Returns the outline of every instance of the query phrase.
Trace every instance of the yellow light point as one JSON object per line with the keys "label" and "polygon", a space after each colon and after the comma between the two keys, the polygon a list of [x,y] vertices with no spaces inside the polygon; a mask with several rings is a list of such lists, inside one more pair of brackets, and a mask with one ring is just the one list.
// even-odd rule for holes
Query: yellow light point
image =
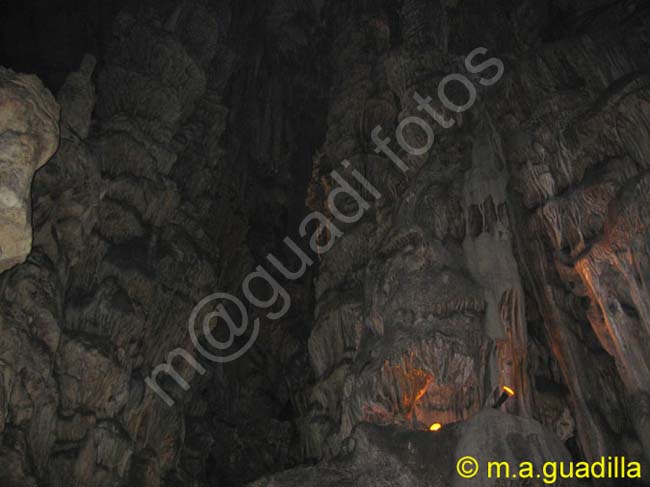
{"label": "yellow light point", "polygon": [[515,396],[515,391],[511,388],[507,386],[504,386],[503,389],[504,393],[505,392],[511,397]]}
{"label": "yellow light point", "polygon": [[436,432],[442,429],[442,424],[440,423],[434,423],[430,426],[429,430],[433,432]]}

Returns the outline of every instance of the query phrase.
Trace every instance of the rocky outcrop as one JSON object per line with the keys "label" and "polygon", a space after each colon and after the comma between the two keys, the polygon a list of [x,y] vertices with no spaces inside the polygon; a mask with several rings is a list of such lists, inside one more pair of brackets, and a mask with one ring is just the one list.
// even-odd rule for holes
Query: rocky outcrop
{"label": "rocky outcrop", "polygon": [[[432,422],[462,422],[494,400],[493,392],[508,384],[518,395],[504,406],[509,412],[538,418],[570,444],[575,455],[593,459],[616,454],[641,459],[645,447],[648,338],[644,335],[643,314],[647,303],[643,159],[647,138],[645,81],[648,8],[636,2],[577,6],[563,26],[545,22],[558,12],[550,2],[525,2],[514,10],[412,0],[384,8],[332,9],[334,83],[329,111],[327,140],[315,165],[310,205],[326,213],[332,208],[328,198],[339,184],[328,174],[348,160],[347,180],[353,181],[352,169],[358,170],[381,196],[376,202],[367,185],[355,183],[357,191],[373,204],[356,224],[345,224],[329,212],[341,231],[335,248],[322,258],[316,284],[315,326],[309,341],[310,358],[317,375],[304,424],[305,450],[312,459],[336,457],[355,426],[365,421],[424,431]],[[446,75],[465,76],[459,90],[446,92],[458,109],[443,106],[437,86]],[[468,72],[467,55],[480,45],[488,48],[479,59],[493,66],[484,73]],[[414,125],[413,116],[426,118],[436,139]],[[339,207],[354,215],[358,202],[339,199]],[[491,54],[504,63],[504,77],[500,78]],[[461,108],[469,90],[477,100]],[[532,27],[530,18],[545,19]],[[430,97],[428,110],[421,100]],[[604,35],[605,18],[611,20]]]}
{"label": "rocky outcrop", "polygon": [[[410,431],[395,427],[364,423],[359,424],[347,441],[343,452],[338,458],[315,467],[304,468],[258,480],[251,487],[326,487],[334,485],[357,487],[379,486],[384,487],[406,486],[425,487],[462,486],[530,485],[531,477],[519,480],[490,478],[485,471],[488,462],[498,458],[514,466],[525,460],[535,465],[542,465],[546,462],[567,462],[571,457],[559,439],[532,420],[520,418],[491,410],[487,410],[476,415],[469,421],[452,425],[437,432]],[[472,456],[479,464],[479,474],[473,478],[461,478],[456,471],[456,466],[465,456]],[[549,483],[556,485],[577,485],[574,481],[548,477]],[[542,475],[541,469],[533,475],[538,475]]]}
{"label": "rocky outcrop", "polygon": [[[350,165],[344,173],[351,181],[353,169],[364,175],[380,195],[379,199],[360,184],[354,187],[374,204],[357,223],[340,227],[346,233],[321,262],[316,287],[316,322],[310,337],[310,356],[318,377],[312,391],[305,435],[308,455],[315,458],[336,456],[344,438],[362,421],[399,425],[410,430],[426,430],[432,422],[451,423],[466,420],[495,399],[494,395],[504,384],[517,390],[517,398],[508,405],[510,412],[531,415],[529,382],[527,378],[527,335],[523,287],[513,249],[506,190],[508,174],[492,150],[489,135],[478,133],[473,149],[469,143],[472,127],[481,128],[472,115],[451,113],[438,99],[438,84],[447,75],[465,73],[472,78],[477,96],[485,96],[494,72],[482,84],[467,71],[464,53],[452,44],[471,34],[469,29],[451,33],[442,7],[413,1],[391,11],[370,9],[349,16],[335,31],[337,49],[332,53],[337,71],[334,99],[330,106],[328,133],[312,186],[312,206],[332,215],[329,193],[338,185],[328,174],[345,159]],[[444,115],[442,123],[433,122],[423,105]],[[338,206],[353,214],[355,202],[341,201]],[[391,24],[391,15],[396,15],[401,31]],[[467,14],[461,9],[453,12],[456,20]],[[498,13],[494,22],[506,20]]]}
{"label": "rocky outcrop", "polygon": [[50,159],[57,149],[59,141],[59,107],[53,97],[35,76],[19,75],[8,69],[1,68],[0,73],[0,171],[0,273],[24,261],[32,249],[31,185],[34,173]]}
{"label": "rocky outcrop", "polygon": [[[186,392],[162,376],[161,384],[175,400],[171,409],[143,380],[179,346],[196,355],[186,326],[194,305],[212,292],[235,292],[257,258],[271,251],[283,256],[283,239],[304,210],[304,198],[317,126],[310,136],[299,130],[312,105],[306,102],[301,110],[288,110],[295,98],[309,98],[311,67],[294,62],[299,51],[307,49],[306,40],[285,42],[281,30],[304,13],[313,17],[313,8],[279,4],[251,17],[251,6],[197,1],[171,6],[152,2],[127,6],[116,16],[109,43],[101,49],[101,60],[87,54],[78,71],[70,74],[56,96],[61,107],[60,144],[52,163],[36,176],[33,187],[34,250],[28,262],[2,274],[0,317],[0,430],[2,445],[0,481],[44,485],[108,486],[210,485],[220,481],[233,486],[294,464],[301,458],[292,418],[292,393],[304,385],[306,354],[306,334],[297,328],[304,320],[308,292],[294,285],[293,313],[275,327],[265,326],[256,348],[232,366],[209,367],[205,377],[179,363],[179,370],[192,386]],[[267,39],[281,47],[283,58],[265,53],[266,43],[239,43],[251,28],[261,28]],[[282,81],[287,65],[296,75],[290,84]],[[45,139],[51,132],[44,125],[34,132]],[[16,99],[27,106],[31,102],[26,94]],[[296,32],[313,26],[295,25]]]}
{"label": "rocky outcrop", "polygon": [[[197,19],[187,14],[172,27],[159,26],[144,10],[126,10],[117,20],[114,39],[105,68],[94,78],[95,59],[87,55],[79,71],[70,75],[58,94],[62,110],[60,147],[50,166],[39,174],[34,183],[34,251],[29,262],[3,275],[2,342],[4,347],[3,439],[14,437],[11,452],[30,475],[47,485],[122,485],[131,478],[141,480],[139,485],[160,485],[161,479],[176,470],[185,432],[183,402],[171,410],[144,385],[144,376],[180,344],[190,344],[184,325],[194,303],[218,285],[214,270],[220,258],[230,257],[211,243],[199,220],[212,213],[213,206],[196,207],[209,193],[193,187],[194,203],[186,199],[173,171],[182,151],[208,137],[219,138],[225,109],[208,95],[206,70],[201,56],[214,54],[213,42],[209,37],[189,50],[182,42],[186,23]],[[222,188],[204,173],[199,183],[210,192]],[[199,161],[206,167],[219,164],[216,144],[210,158]],[[237,211],[224,205],[220,209],[237,218]],[[199,112],[194,105],[203,97],[207,98]],[[234,227],[245,231],[247,224],[237,222]]]}
{"label": "rocky outcrop", "polygon": [[[95,56],[87,55],[58,91],[57,104],[36,79],[0,70],[0,339],[0,485],[192,487],[255,485],[461,485],[453,472],[455,460],[464,454],[492,460],[596,459],[613,454],[640,461],[650,450],[648,322],[647,167],[650,150],[648,55],[649,7],[640,1],[397,1],[214,1],[154,2],[124,2],[111,25],[96,26],[88,39],[108,31]],[[292,301],[289,311],[275,322],[259,310],[247,309],[261,324],[255,345],[236,361],[177,367],[189,389],[160,378],[169,401],[162,400],[144,381],[176,349],[195,355],[187,327],[194,305],[216,291],[238,294],[244,277],[271,254],[295,270],[297,253],[285,245],[287,235],[316,263],[296,280],[271,271]],[[300,222],[311,210],[332,221],[310,243]],[[517,391],[498,411],[491,410],[504,385]],[[438,86],[451,75],[445,104]],[[52,161],[30,179],[59,146]]]}
{"label": "rocky outcrop", "polygon": [[[511,81],[504,88],[516,102],[494,108],[495,139],[503,142],[504,157],[512,176],[513,198],[520,206],[516,226],[522,263],[528,270],[531,287],[549,339],[568,386],[580,443],[588,459],[620,451],[637,454],[648,449],[646,400],[650,383],[647,364],[649,339],[645,325],[647,258],[646,174],[643,161],[647,158],[648,122],[648,60],[637,47],[647,36],[648,22],[647,7],[633,2],[626,6],[611,6],[589,21],[582,36],[552,45],[523,60]],[[616,26],[603,35],[600,26],[612,20]],[[581,9],[579,19],[588,14]]]}

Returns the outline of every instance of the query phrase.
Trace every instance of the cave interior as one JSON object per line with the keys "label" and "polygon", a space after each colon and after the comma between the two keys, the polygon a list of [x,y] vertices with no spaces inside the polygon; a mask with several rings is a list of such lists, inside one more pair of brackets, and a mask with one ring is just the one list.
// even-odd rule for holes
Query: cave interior
{"label": "cave interior", "polygon": [[[0,487],[357,487],[530,486],[540,479],[464,478],[456,463],[466,455],[483,462],[595,462],[621,458],[650,473],[650,3],[642,0],[27,0],[0,5]],[[629,471],[626,475],[557,479],[557,485],[649,486],[650,481]]]}

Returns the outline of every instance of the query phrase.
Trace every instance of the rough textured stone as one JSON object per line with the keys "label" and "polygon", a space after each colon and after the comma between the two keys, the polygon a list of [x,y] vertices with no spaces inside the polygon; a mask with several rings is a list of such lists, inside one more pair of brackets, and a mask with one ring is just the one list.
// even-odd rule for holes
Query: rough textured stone
{"label": "rough textured stone", "polygon": [[[55,79],[61,115],[59,135],[57,105],[34,78],[0,70],[0,192],[17,210],[0,214],[0,337],[0,485],[192,487],[258,485],[461,485],[453,474],[455,457],[471,453],[483,459],[568,458],[592,460],[612,454],[641,461],[650,449],[650,367],[648,351],[648,184],[650,7],[641,1],[366,1],[220,0],[89,2],[82,6],[58,0],[33,11],[34,19],[61,27],[87,25],[89,32],[54,36],[47,30],[30,40],[40,59],[55,52],[45,79]],[[170,408],[145,385],[145,378],[178,346],[192,352],[186,326],[193,306],[217,290],[238,294],[243,278],[271,253],[293,270],[301,263],[282,240],[289,235],[315,263],[298,279],[276,277],[291,298],[290,312],[277,321],[250,306],[250,317],[262,320],[255,346],[234,363],[205,365],[205,376],[180,362],[177,370],[192,386],[186,391],[163,379],[162,384],[176,403]],[[297,229],[308,211],[318,211],[335,222],[342,234],[328,252],[316,256]],[[464,74],[477,89],[477,103],[462,113],[451,113],[437,99],[439,81],[451,74]],[[435,143],[428,152],[408,155],[398,145],[395,128],[413,114],[423,117],[435,128]],[[327,204],[337,187],[333,168],[371,204],[360,220],[343,222]],[[490,87],[480,81],[495,72],[469,73],[464,58],[478,46],[504,62],[504,77]],[[377,125],[410,170],[404,173],[370,139]],[[413,99],[416,90],[454,126],[443,130]],[[505,384],[518,392],[498,411],[489,410]],[[344,216],[357,211],[355,199],[337,194],[335,202]],[[423,132],[409,125],[403,139],[418,147],[426,143]],[[355,168],[381,192],[380,200],[353,178]],[[452,100],[463,100],[462,84],[447,87]],[[55,157],[35,175],[30,195],[31,175],[59,145]],[[75,47],[59,45],[73,34],[86,39]],[[5,238],[22,249],[7,259]],[[67,57],[87,44],[93,55]],[[445,424],[437,435],[427,430],[434,420]],[[12,217],[20,224],[9,232],[1,226]],[[316,242],[322,251],[329,235],[323,231]],[[63,65],[81,66],[61,77]],[[13,51],[29,53],[28,42]]]}
{"label": "rough textured stone", "polygon": [[31,211],[31,184],[34,173],[48,161],[57,149],[59,141],[59,107],[54,98],[35,76],[19,75],[8,69],[0,68],[0,264],[0,273],[24,261],[31,250],[32,244]]}
{"label": "rough textured stone", "polygon": [[[28,262],[2,274],[0,286],[0,431],[8,462],[16,463],[16,477],[34,478],[42,485],[209,485],[216,482],[237,485],[296,463],[301,457],[293,420],[291,391],[301,390],[306,380],[306,333],[298,328],[308,315],[300,301],[310,277],[292,291],[298,296],[292,314],[272,329],[267,326],[257,348],[235,364],[200,377],[190,368],[180,371],[193,385],[185,392],[164,381],[177,403],[170,409],[143,381],[175,348],[192,348],[186,324],[194,305],[211,292],[235,291],[254,264],[253,255],[262,258],[271,250],[284,258],[282,239],[302,213],[316,131],[305,137],[310,102],[297,111],[291,106],[322,86],[304,81],[313,75],[317,59],[303,68],[308,36],[285,43],[284,26],[292,23],[296,35],[316,25],[315,6],[269,5],[258,18],[248,4],[196,1],[180,5],[127,2],[108,26],[101,48],[81,60],[79,70],[68,75],[57,93],[62,112],[59,149],[51,163],[35,176],[33,188],[34,251]],[[259,27],[284,53],[280,63],[266,43],[240,43],[242,36]],[[291,19],[304,14],[311,18],[306,26]],[[49,137],[48,127],[41,127],[34,136]],[[297,75],[285,84],[286,68]],[[20,436],[22,444],[10,443],[11,436]],[[30,104],[27,92],[19,101]]]}
{"label": "rough textured stone", "polygon": [[[539,418],[590,460],[613,454],[639,456],[639,442],[646,444],[646,408],[627,405],[624,396],[643,405],[649,381],[645,376],[648,339],[644,334],[645,284],[644,161],[647,120],[645,75],[648,9],[637,2],[611,4],[601,10],[581,3],[563,27],[542,23],[533,28],[524,17],[545,19],[554,13],[547,2],[524,2],[511,12],[476,4],[439,5],[413,0],[391,9],[366,6],[359,11],[332,8],[335,70],[326,141],[314,166],[310,205],[328,215],[327,197],[337,185],[327,174],[346,157],[383,195],[356,226],[340,225],[345,234],[322,260],[316,284],[316,323],[309,341],[310,358],[317,374],[304,424],[305,449],[312,458],[336,457],[350,431],[362,421],[396,424],[408,429],[425,429],[432,421],[461,421],[492,400],[502,384],[516,388],[518,398],[505,406],[510,412]],[[394,139],[396,123],[418,113],[414,92],[433,97],[432,105],[455,124],[446,131],[430,119],[437,141],[426,155],[407,155]],[[444,74],[463,73],[477,86],[478,103],[462,114],[448,113],[437,100],[437,86]],[[492,88],[483,88],[464,66],[463,58],[476,46],[485,46],[506,64],[505,77]],[[377,123],[410,170],[404,174],[384,154],[378,154],[368,136]],[[423,132],[404,133],[414,147],[424,146]],[[604,36],[602,30],[606,18],[612,19]],[[356,185],[369,202],[373,197]],[[352,200],[347,211],[357,211]],[[572,34],[582,24],[581,35]]]}
{"label": "rough textured stone", "polygon": [[[470,486],[530,485],[530,479],[510,480],[491,478],[484,471],[472,479],[461,478],[456,472],[455,466],[460,459],[472,455],[483,469],[495,458],[516,465],[525,460],[539,466],[546,462],[565,462],[572,458],[558,438],[544,429],[542,425],[532,420],[520,418],[492,410],[488,410],[475,415],[470,421],[449,425],[437,433],[410,431],[392,426],[380,426],[364,423],[358,425],[349,439],[342,454],[338,458],[315,467],[303,468],[261,479],[251,484],[252,487],[323,487],[335,485],[348,486],[415,487]],[[577,485],[577,481],[560,480],[554,485]]]}

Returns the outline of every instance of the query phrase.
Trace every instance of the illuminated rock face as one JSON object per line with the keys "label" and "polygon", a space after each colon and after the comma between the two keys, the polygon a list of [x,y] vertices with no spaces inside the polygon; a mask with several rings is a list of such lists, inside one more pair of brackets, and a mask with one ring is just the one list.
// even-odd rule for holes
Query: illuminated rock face
{"label": "illuminated rock face", "polygon": [[[172,384],[164,384],[177,401],[172,409],[147,387],[143,379],[178,346],[193,350],[186,325],[194,305],[211,293],[233,291],[256,263],[272,250],[281,258],[282,240],[301,218],[315,141],[320,136],[311,102],[296,108],[296,100],[316,99],[312,94],[325,88],[315,81],[306,44],[319,16],[313,6],[290,2],[269,3],[261,10],[258,2],[121,2],[113,17],[111,0],[86,6],[58,2],[42,9],[42,1],[23,9],[50,27],[61,18],[44,15],[63,3],[61,26],[84,25],[78,36],[106,33],[90,55],[65,60],[70,32],[49,38],[40,30],[27,40],[40,55],[56,52],[52,64],[71,62],[77,68],[56,92],[62,110],[59,135],[58,106],[35,79],[0,71],[0,272],[18,261],[4,242],[8,236],[19,247],[22,260],[34,244],[31,259],[0,274],[0,485],[158,486],[162,485],[240,485],[263,474],[296,464],[301,459],[290,402],[310,376],[306,360],[306,312],[301,311],[300,296],[308,293],[309,276],[293,287],[292,314],[273,326],[263,326],[255,350],[226,367],[192,379],[181,363],[177,365],[193,386],[186,392]],[[19,197],[19,226],[5,227],[8,182]],[[35,175],[29,220],[31,174],[60,146],[51,162]],[[22,179],[7,179],[7,167]],[[23,146],[16,159],[15,137]],[[22,43],[11,50],[26,53]]]}
{"label": "illuminated rock face", "polygon": [[[564,55],[550,49],[541,51],[535,59],[523,63],[510,88],[518,100],[539,100],[535,103],[513,103],[501,120],[505,157],[513,175],[513,192],[523,205],[517,228],[522,251],[545,326],[570,392],[578,433],[585,455],[593,459],[616,449],[639,451],[639,440],[648,456],[648,401],[650,386],[648,263],[649,216],[646,210],[649,184],[646,165],[649,154],[650,79],[636,72],[645,69],[648,60],[635,56],[633,48],[619,61],[622,45],[638,43],[639,23],[632,22],[630,28],[603,36],[582,38],[566,44]],[[635,440],[624,439],[632,429]],[[568,65],[559,59],[570,59]]]}
{"label": "illuminated rock face", "polygon": [[[259,485],[365,486],[452,485],[453,454],[511,455],[532,434],[542,440],[519,454],[533,456],[545,449],[565,459],[564,441],[575,458],[620,455],[637,460],[650,450],[648,162],[650,158],[648,56],[649,7],[641,0],[518,1],[401,0],[397,1],[189,0],[182,2],[128,1],[83,31],[104,32],[97,55],[79,58],[54,100],[35,79],[0,70],[0,484],[34,486],[237,487],[273,472],[319,460],[324,464],[279,475]],[[194,305],[210,293],[236,290],[244,277],[271,252],[287,258],[283,237],[294,236],[305,213],[314,209],[329,216],[343,234],[300,281],[283,282],[293,299],[289,314],[276,322],[263,321],[256,346],[234,363],[212,366],[204,377],[190,377],[190,391],[169,387],[176,404],[171,409],[146,387],[143,379],[176,347],[190,347],[186,324]],[[329,174],[335,168],[370,205],[359,221],[341,224],[326,203],[337,183]],[[438,101],[438,84],[448,74],[463,75],[476,90],[477,101],[462,113],[453,113]],[[407,155],[396,134],[399,123],[417,115],[431,126],[436,138],[425,152]],[[486,87],[496,70],[469,73],[464,58],[480,45],[488,50],[474,62],[497,56],[505,65],[503,77]],[[402,140],[418,148],[427,144],[426,132],[409,125]],[[416,93],[431,100],[448,128],[417,107]],[[371,135],[375,128],[408,169],[404,172]],[[459,104],[467,100],[466,86],[454,81],[446,94]],[[506,384],[517,392],[497,411],[488,411]],[[336,207],[349,216],[357,210],[355,200],[339,195]],[[353,168],[369,180],[381,198],[353,178]],[[31,175],[59,146],[55,157],[35,175],[29,207]]]}
{"label": "illuminated rock face", "polygon": [[[532,420],[489,410],[480,413],[468,421],[444,428],[435,433],[418,431],[409,431],[402,428],[364,423],[357,427],[346,444],[340,457],[317,466],[298,469],[268,477],[251,484],[252,487],[326,487],[334,485],[354,487],[394,487],[398,486],[431,487],[460,487],[464,485],[483,487],[504,485],[515,486],[530,485],[530,479],[498,479],[494,473],[492,478],[488,478],[486,464],[496,458],[515,466],[525,460],[541,466],[545,462],[567,462],[572,458],[559,439]],[[479,464],[479,472],[474,478],[461,478],[456,471],[457,461],[467,456],[475,458]],[[557,485],[576,485],[575,481],[559,479]]]}
{"label": "illuminated rock face", "polygon": [[[358,184],[357,188],[373,206],[355,226],[340,226],[346,234],[322,260],[316,283],[316,321],[310,337],[309,354],[317,376],[310,398],[311,408],[305,422],[306,452],[315,459],[336,456],[349,432],[359,423],[396,424],[408,429],[423,429],[434,421],[462,421],[493,400],[496,387],[510,384],[518,394],[504,406],[511,413],[534,416],[591,460],[607,454],[627,454],[639,459],[648,448],[649,335],[646,323],[649,305],[646,161],[648,157],[648,88],[646,51],[647,7],[612,5],[598,13],[585,3],[576,4],[573,21],[555,31],[526,23],[532,18],[546,19],[551,13],[546,2],[528,2],[508,18],[498,9],[465,8],[462,3],[446,8],[411,0],[389,12],[367,6],[361,15],[340,16],[333,66],[336,70],[326,141],[316,162],[311,205],[326,212],[327,195],[337,184],[325,175],[345,158],[383,194],[378,202]],[[448,73],[466,74],[463,57],[476,46],[487,46],[506,63],[506,76],[488,89],[477,85],[478,102],[462,114],[452,114],[436,102],[437,84]],[[407,155],[394,136],[397,123],[414,114],[428,120],[436,133],[435,145],[424,155]],[[376,125],[410,169],[404,174],[388,156],[377,152],[370,135]],[[443,130],[414,102],[414,92],[433,98],[432,105],[455,125]],[[423,131],[415,130],[406,137],[415,148],[426,145]],[[568,35],[580,21],[587,27],[582,38]]]}
{"label": "illuminated rock face", "polygon": [[[422,171],[404,195],[403,203],[389,215],[390,225],[385,226],[385,234],[371,252],[360,294],[363,298],[358,308],[364,310],[364,317],[345,315],[341,317],[342,327],[350,327],[349,318],[361,320],[363,324],[358,352],[351,365],[344,386],[341,424],[342,434],[346,436],[359,421],[369,421],[381,424],[400,424],[409,428],[422,429],[437,420],[447,424],[466,419],[480,408],[486,397],[484,389],[487,370],[487,357],[490,352],[485,322],[485,301],[480,286],[469,276],[464,263],[462,243],[465,228],[459,191],[454,194],[453,183],[439,174]],[[316,348],[317,336],[312,335],[312,347]]]}
{"label": "illuminated rock face", "polygon": [[31,184],[34,173],[48,161],[56,151],[59,141],[59,107],[54,98],[35,76],[19,75],[10,70],[2,68],[0,72],[0,264],[0,273],[24,261],[32,249],[31,206]]}
{"label": "illuminated rock face", "polygon": [[[531,397],[526,373],[527,337],[523,287],[514,254],[507,186],[508,175],[484,125],[474,122],[477,114],[453,116],[438,100],[431,103],[452,124],[445,130],[417,106],[416,95],[436,97],[438,83],[451,68],[453,56],[416,31],[398,47],[391,48],[391,32],[383,12],[371,13],[342,29],[336,43],[345,46],[340,54],[340,79],[331,108],[328,136],[317,165],[312,194],[324,196],[312,205],[327,212],[326,195],[337,184],[323,175],[347,158],[382,194],[378,202],[358,185],[358,189],[375,205],[356,226],[342,228],[345,234],[335,248],[322,259],[316,284],[316,323],[310,338],[310,354],[318,379],[312,391],[306,446],[309,455],[319,458],[336,455],[344,438],[362,421],[396,425],[421,431],[434,422],[450,423],[465,420],[493,401],[500,386],[509,385],[520,392],[507,406],[510,411],[529,415]],[[435,130],[435,144],[424,154],[406,155],[397,143],[396,123],[417,115]],[[412,22],[434,17],[430,6],[408,1],[399,13],[403,27],[416,29]],[[381,127],[380,139],[391,137],[392,150],[399,153],[409,170],[403,171],[368,138],[376,125]],[[404,130],[407,143],[418,148],[427,145],[423,130]],[[347,109],[345,117],[336,117],[341,106]],[[470,123],[478,128],[473,133],[463,126]],[[482,97],[488,92],[475,80]],[[365,45],[356,41],[355,36],[365,36]],[[336,204],[345,209],[343,198]],[[354,62],[356,70],[346,68]]]}

